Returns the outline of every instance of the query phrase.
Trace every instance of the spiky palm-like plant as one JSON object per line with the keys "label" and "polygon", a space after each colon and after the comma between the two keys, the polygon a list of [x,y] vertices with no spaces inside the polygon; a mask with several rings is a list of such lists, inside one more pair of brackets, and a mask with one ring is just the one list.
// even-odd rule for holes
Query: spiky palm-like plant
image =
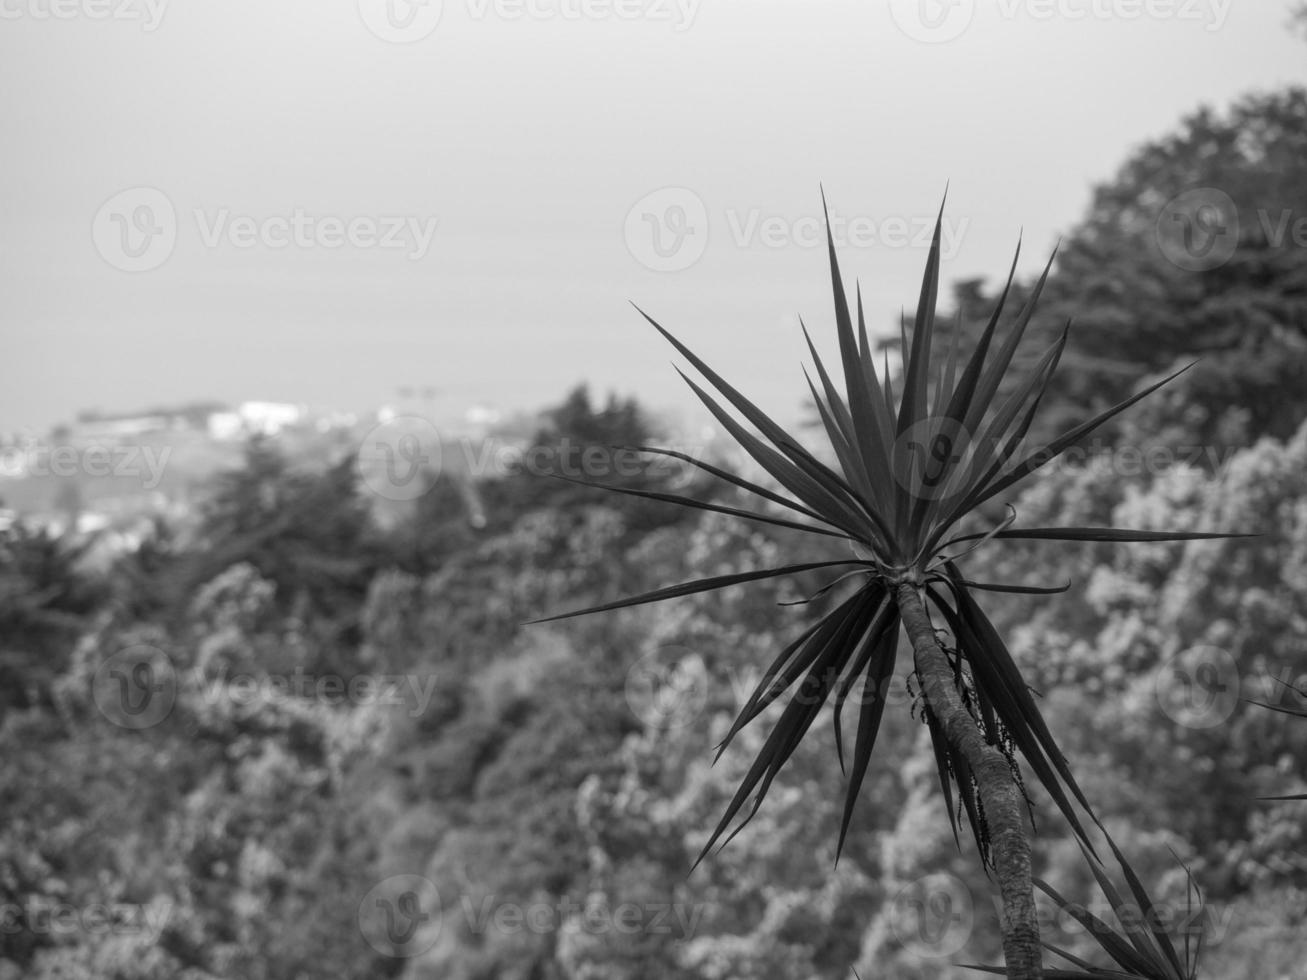
{"label": "spiky palm-like plant", "polygon": [[932,359],[939,280],[941,208],[912,328],[903,327],[902,392],[896,394],[887,361],[879,372],[867,333],[859,291],[854,325],[828,224],[828,245],[843,382],[839,390],[803,327],[819,381],[807,380],[839,468],[825,464],[648,315],[640,312],[716,390],[717,398],[682,372],[682,376],[718,421],[782,489],[773,491],[699,459],[671,450],[638,446],[643,451],[677,458],[788,512],[785,517],[653,491],[610,489],[845,541],[844,557],[697,580],[539,620],[543,622],[648,603],[816,569],[845,569],[829,587],[846,586],[850,592],[778,652],[737,717],[718,752],[787,690],[795,690],[698,859],[702,859],[739,818],[725,845],[756,813],[771,785],[826,703],[833,702],[837,744],[842,767],[841,711],[860,680],[862,685],[839,838],[841,849],[876,739],[896,661],[900,625],[910,638],[914,669],[955,837],[962,812],[1002,896],[1003,949],[1009,977],[1039,977],[1041,964],[1023,791],[1015,759],[1023,759],[1092,854],[1092,847],[1072,800],[1095,819],[1007,647],[975,598],[977,591],[1059,592],[975,582],[962,571],[963,559],[997,538],[1066,541],[1174,541],[1222,535],[1080,527],[1018,528],[1011,517],[994,526],[964,534],[958,524],[1107,421],[1172,378],[1164,379],[1038,448],[1023,442],[1067,342],[1065,330],[1023,380],[1008,377],[1053,259],[1000,342],[998,327],[1016,266],[1015,257],[1000,299],[965,364],[959,362],[956,330],[946,356]]}
{"label": "spiky palm-like plant", "polygon": [[[1115,926],[1083,905],[1069,901],[1048,883],[1036,878],[1034,884],[1051,899],[1061,911],[1079,924],[1097,944],[1113,965],[1108,967],[1096,966],[1065,950],[1046,942],[1042,946],[1068,962],[1072,966],[1044,971],[1044,980],[1197,980],[1204,937],[1201,930],[1202,894],[1187,867],[1187,913],[1182,946],[1177,946],[1139,878],[1111,837],[1104,833],[1116,860],[1121,867],[1129,890],[1129,898],[1115,886],[1099,858],[1081,841],[1081,849],[1116,922]],[[970,969],[1001,975],[1006,972],[1003,968],[971,965]]]}

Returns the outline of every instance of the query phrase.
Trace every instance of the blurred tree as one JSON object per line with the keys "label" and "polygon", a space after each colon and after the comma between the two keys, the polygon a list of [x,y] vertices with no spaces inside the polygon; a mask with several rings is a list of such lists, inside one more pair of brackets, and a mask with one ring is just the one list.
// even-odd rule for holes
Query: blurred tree
{"label": "blurred tree", "polygon": [[[656,476],[650,476],[651,462],[647,456],[634,452],[632,448],[648,444],[655,434],[652,423],[632,398],[623,400],[612,392],[603,408],[595,408],[587,386],[583,384],[573,389],[559,406],[544,413],[544,424],[537,430],[516,472],[528,478],[521,488],[537,496],[538,503],[564,507],[581,503],[600,503],[620,509],[629,516],[666,514],[670,509],[659,505],[645,506],[643,502],[628,498],[619,502],[597,490],[559,481],[541,480],[540,476],[557,476],[586,482],[635,487],[650,487],[659,482]],[[643,528],[645,521],[640,519],[637,523]]]}
{"label": "blurred tree", "polygon": [[198,539],[180,592],[183,600],[206,581],[233,564],[245,561],[276,586],[279,606],[322,621],[338,620],[341,627],[352,631],[357,625],[357,612],[378,559],[378,539],[365,500],[358,494],[356,469],[350,457],[319,471],[295,467],[271,440],[255,438],[247,446],[242,467],[219,475],[212,496],[202,505]]}
{"label": "blurred tree", "polygon": [[50,684],[61,671],[78,636],[108,594],[102,580],[82,568],[82,559],[94,545],[96,539],[57,535],[17,521],[0,530],[0,720],[8,710],[49,703]]}
{"label": "blurred tree", "polygon": [[[482,538],[509,532],[520,518],[534,510],[567,511],[598,505],[621,513],[631,536],[685,519],[676,507],[629,497],[617,500],[593,488],[566,482],[570,479],[646,489],[660,488],[679,475],[674,467],[622,448],[644,445],[654,437],[655,429],[646,412],[633,400],[610,394],[604,407],[596,407],[585,384],[573,389],[559,405],[542,413],[541,423],[527,439],[492,431],[475,451],[485,458],[508,464],[503,471],[469,475],[442,472],[427,492],[417,499],[411,515],[394,529],[392,549],[401,568],[413,574],[426,575],[440,568],[449,557],[474,546]],[[568,479],[544,479],[553,475]]]}
{"label": "blurred tree", "polygon": [[[1049,392],[1031,439],[1039,443],[1088,414],[1121,400],[1146,379],[1198,357],[1200,364],[1130,417],[1134,433],[1152,433],[1179,424],[1192,442],[1223,447],[1247,445],[1264,433],[1286,439],[1307,416],[1307,166],[1307,89],[1297,87],[1240,99],[1223,115],[1204,107],[1184,120],[1176,132],[1141,146],[1110,181],[1096,188],[1088,213],[1063,241],[1031,330],[1043,336],[1026,345],[1027,358],[1036,358],[1071,319],[1073,326],[1056,388]],[[956,285],[952,304],[969,328],[962,352],[973,342],[997,298],[973,279]],[[1013,286],[1014,310],[1029,297],[1029,282]],[[1129,431],[1124,421],[1101,433],[1105,438]]]}

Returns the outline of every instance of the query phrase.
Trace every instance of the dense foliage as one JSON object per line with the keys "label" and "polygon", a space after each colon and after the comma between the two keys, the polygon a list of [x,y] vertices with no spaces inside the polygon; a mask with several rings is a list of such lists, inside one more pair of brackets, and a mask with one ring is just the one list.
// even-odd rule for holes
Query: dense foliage
{"label": "dense foliage", "polygon": [[[753,587],[524,631],[522,621],[682,580],[829,557],[791,532],[594,492],[529,471],[502,473],[477,487],[483,522],[470,521],[467,492],[446,476],[402,514],[380,510],[347,458],[318,469],[290,465],[273,444],[258,444],[218,486],[193,526],[168,528],[108,569],[70,541],[12,526],[0,532],[0,979],[199,980],[203,978],[708,978],[879,977],[919,980],[977,975],[950,964],[997,959],[996,914],[973,852],[959,850],[941,805],[930,740],[900,670],[893,685],[907,710],[888,711],[841,861],[833,863],[843,800],[829,717],[823,713],[748,829],[691,875],[687,872],[763,741],[750,727],[715,767],[708,747],[724,736],[780,636],[791,636],[821,578]],[[1202,350],[1214,370],[1124,427],[1085,461],[1044,471],[1012,504],[1027,525],[1261,530],[1258,541],[1049,549],[1021,541],[995,543],[986,580],[1073,585],[1064,596],[992,595],[985,607],[1042,697],[1039,703],[1087,796],[1183,934],[1188,867],[1204,890],[1205,978],[1291,980],[1307,952],[1307,852],[1303,802],[1260,799],[1305,791],[1307,723],[1248,701],[1301,710],[1307,678],[1307,446],[1301,365],[1307,249],[1258,242],[1256,210],[1302,202],[1303,92],[1249,98],[1224,119],[1206,113],[1149,148],[1097,194],[1090,215],[1064,246],[1044,298],[1077,314],[1075,383],[1048,396],[1079,416]],[[1196,185],[1219,187],[1252,214],[1228,263],[1199,273],[1168,262],[1155,228],[1169,198]],[[560,448],[645,441],[652,427],[629,402],[595,403],[574,392],[531,438]],[[1039,874],[1063,896],[1101,910],[1103,897],[1050,800],[1032,784]],[[1048,937],[1068,951],[1102,962],[1081,928],[1049,907]],[[1215,457],[1154,456],[1149,450],[1187,445],[1219,448]],[[667,474],[635,474],[629,485],[658,491]]]}

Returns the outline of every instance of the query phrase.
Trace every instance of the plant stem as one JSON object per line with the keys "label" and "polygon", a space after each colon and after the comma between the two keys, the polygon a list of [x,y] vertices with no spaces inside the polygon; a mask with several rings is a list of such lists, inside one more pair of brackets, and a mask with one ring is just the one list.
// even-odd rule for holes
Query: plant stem
{"label": "plant stem", "polygon": [[967,760],[975,777],[990,836],[992,862],[1002,901],[1002,941],[1009,980],[1042,980],[1042,958],[1032,879],[1031,847],[1026,828],[1022,795],[1003,752],[988,743],[963,703],[951,666],[939,643],[916,585],[905,580],[898,585],[898,603],[904,625],[913,646],[915,667],[928,706],[954,748]]}

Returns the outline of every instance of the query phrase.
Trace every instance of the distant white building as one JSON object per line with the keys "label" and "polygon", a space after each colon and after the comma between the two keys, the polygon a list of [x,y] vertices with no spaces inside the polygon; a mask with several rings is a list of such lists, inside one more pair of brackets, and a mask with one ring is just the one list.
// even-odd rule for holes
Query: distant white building
{"label": "distant white building", "polygon": [[275,435],[287,427],[297,424],[303,420],[305,413],[304,407],[283,403],[252,401],[240,404],[235,410],[212,413],[208,419],[208,432],[213,439],[225,441],[243,438],[250,435]]}
{"label": "distant white building", "polygon": [[79,422],[72,434],[71,443],[97,444],[135,439],[141,436],[180,427],[180,420],[175,420],[163,415],[143,415],[141,416],[96,419]]}
{"label": "distant white building", "polygon": [[243,434],[244,423],[239,413],[235,411],[214,412],[209,416],[207,426],[208,432],[211,438],[221,441],[228,441],[240,438]]}
{"label": "distant white building", "polygon": [[468,424],[479,427],[491,426],[497,424],[502,416],[500,411],[492,407],[483,405],[475,405],[466,409],[465,420]]}

